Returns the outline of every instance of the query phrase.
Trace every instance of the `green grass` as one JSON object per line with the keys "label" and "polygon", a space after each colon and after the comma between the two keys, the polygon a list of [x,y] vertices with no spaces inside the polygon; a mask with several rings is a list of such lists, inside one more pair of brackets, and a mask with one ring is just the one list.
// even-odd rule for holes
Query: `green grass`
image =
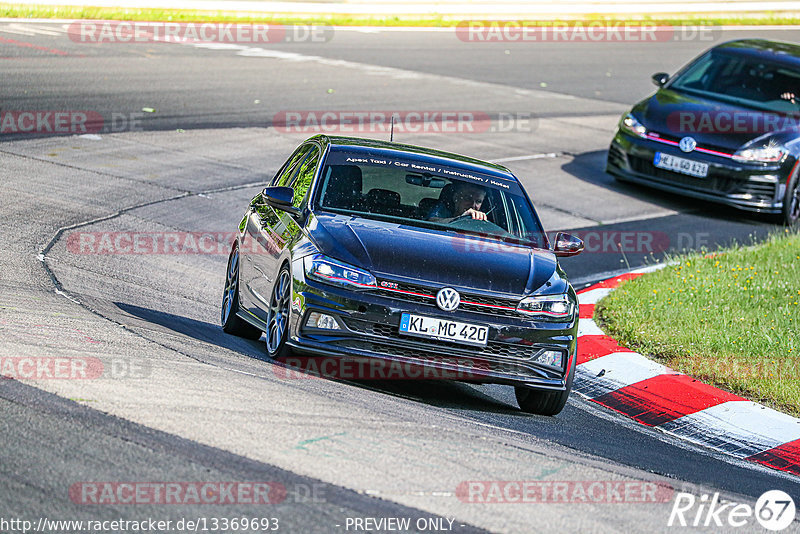
{"label": "green grass", "polygon": [[300,24],[374,26],[443,26],[456,25],[456,20],[449,24],[441,17],[410,18],[370,16],[364,17],[340,15],[300,16],[273,15],[268,13],[244,12],[217,10],[211,11],[141,8],[120,8],[61,6],[21,5],[0,3],[0,17],[45,19],[49,18],[72,19],[189,22],[234,22],[247,23],[252,22],[282,24]]}
{"label": "green grass", "polygon": [[[45,19],[49,18],[70,19],[193,22],[215,21],[222,22],[268,22],[278,24],[310,24],[348,26],[399,26],[454,27],[465,18],[440,15],[422,17],[418,16],[359,16],[337,15],[299,16],[279,15],[264,13],[227,11],[223,9],[210,11],[143,8],[110,8],[83,6],[27,5],[0,2],[0,17]],[[643,16],[632,15],[619,17],[588,14],[584,16],[559,18],[559,20],[612,21],[639,23],[643,22],[678,25],[682,24],[715,25],[777,25],[800,24],[800,7],[796,13],[768,13],[743,15],[731,14],[708,15],[704,14],[685,15]],[[543,20],[532,24],[550,24]]]}
{"label": "green grass", "polygon": [[606,332],[625,346],[652,357],[671,368],[739,395],[797,415],[800,411],[800,341],[798,334],[800,311],[800,235],[786,231],[751,247],[734,247],[711,254],[694,254],[676,258],[680,263],[627,282],[598,303],[595,316]]}

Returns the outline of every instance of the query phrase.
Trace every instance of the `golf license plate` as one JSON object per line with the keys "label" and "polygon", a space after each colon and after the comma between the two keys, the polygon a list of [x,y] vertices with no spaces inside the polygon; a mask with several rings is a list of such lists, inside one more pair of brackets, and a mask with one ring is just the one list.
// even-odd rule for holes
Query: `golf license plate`
{"label": "golf license plate", "polygon": [[448,341],[479,346],[486,346],[488,337],[488,326],[481,326],[443,319],[421,316],[408,313],[402,313],[399,332],[407,335]]}
{"label": "golf license plate", "polygon": [[695,161],[684,158],[658,152],[656,152],[653,163],[656,167],[696,177],[705,178],[708,173],[708,164]]}

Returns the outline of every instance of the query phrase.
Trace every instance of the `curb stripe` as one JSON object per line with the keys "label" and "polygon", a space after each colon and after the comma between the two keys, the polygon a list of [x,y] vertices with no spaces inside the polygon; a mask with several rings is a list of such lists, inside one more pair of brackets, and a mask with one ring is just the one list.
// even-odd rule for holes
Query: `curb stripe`
{"label": "curb stripe", "polygon": [[635,279],[646,273],[642,272],[630,272],[607,279],[578,292],[578,294],[600,288],[604,288],[613,289],[619,286],[624,281]]}
{"label": "curb stripe", "polygon": [[785,443],[800,439],[800,422],[794,418],[750,401],[732,401],[723,403],[660,425],[659,428],[694,442],[720,449],[740,458],[752,456],[780,446]]}
{"label": "curb stripe", "polygon": [[577,293],[579,305],[595,304],[604,297],[609,294],[612,290],[611,288],[597,288],[592,286],[586,290]]}
{"label": "curb stripe", "polygon": [[591,360],[614,353],[621,352],[630,352],[630,350],[621,346],[611,337],[604,335],[586,335],[581,337],[578,345],[577,358],[577,362],[579,365]]}
{"label": "curb stripe", "polygon": [[592,400],[613,409],[649,426],[656,426],[725,402],[744,399],[736,395],[722,391],[683,374],[675,375],[663,374],[603,395]]}
{"label": "curb stripe", "polygon": [[577,362],[574,390],[591,401],[631,418],[642,424],[665,431],[679,438],[726,453],[739,458],[800,476],[800,419],[781,413],[672,370],[622,346],[609,336],[605,335],[592,318],[596,303],[624,281],[633,279],[662,266],[660,265],[607,279],[578,292],[579,303],[579,324]]}
{"label": "curb stripe", "polygon": [[796,440],[752,456],[745,459],[770,467],[780,470],[787,471],[796,475],[800,475],[800,440]]}
{"label": "curb stripe", "polygon": [[578,326],[578,338],[588,335],[601,336],[605,334],[597,325],[592,319],[585,319],[579,321]]}
{"label": "curb stripe", "polygon": [[579,319],[592,319],[594,312],[595,308],[595,304],[579,304]]}
{"label": "curb stripe", "polygon": [[669,369],[634,352],[624,352],[607,355],[582,364],[576,368],[577,374],[581,378],[575,385],[575,390],[590,398],[594,399],[635,383],[666,373],[674,373]]}

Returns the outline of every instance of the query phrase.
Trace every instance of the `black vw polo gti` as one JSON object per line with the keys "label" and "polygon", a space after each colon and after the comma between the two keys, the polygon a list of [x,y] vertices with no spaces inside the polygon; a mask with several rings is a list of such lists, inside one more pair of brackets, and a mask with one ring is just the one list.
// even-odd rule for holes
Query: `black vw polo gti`
{"label": "black vw polo gti", "polygon": [[221,316],[224,331],[257,339],[265,331],[268,354],[276,359],[295,352],[332,358],[377,360],[453,372],[452,376],[474,382],[513,384],[522,410],[551,416],[562,411],[574,378],[578,319],[577,298],[556,258],[580,253],[584,245],[578,238],[559,233],[552,249],[532,204],[516,178],[505,167],[449,153],[393,143],[322,135],[309,138],[292,154],[268,186],[252,200],[242,221],[229,260]]}
{"label": "black vw polo gti", "polygon": [[664,190],[733,206],[741,209],[776,215],[787,225],[796,224],[800,215],[800,189],[798,185],[798,158],[800,154],[800,45],[753,39],[727,42],[709,50],[671,77],[664,73],[653,74],[653,81],[660,87],[655,94],[637,104],[623,116],[608,153],[607,171],[620,180],[641,183]]}

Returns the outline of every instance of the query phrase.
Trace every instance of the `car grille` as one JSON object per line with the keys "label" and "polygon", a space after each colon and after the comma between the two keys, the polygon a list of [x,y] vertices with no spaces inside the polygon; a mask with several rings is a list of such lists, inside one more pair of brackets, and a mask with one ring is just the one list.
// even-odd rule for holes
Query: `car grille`
{"label": "car grille", "polygon": [[[424,339],[425,345],[434,347],[438,346],[448,350],[463,351],[465,355],[475,355],[524,360],[530,359],[541,349],[533,346],[516,343],[506,343],[495,341],[489,341],[485,347],[471,346],[432,339]],[[397,326],[349,318],[345,318],[344,322],[349,329],[358,333],[377,336],[383,339],[395,341],[402,343],[407,343],[411,340],[409,336],[400,336]]]}
{"label": "car grille", "polygon": [[640,174],[650,176],[664,182],[668,182],[671,185],[682,185],[694,189],[705,191],[710,191],[725,194],[731,194],[741,182],[724,175],[717,174],[713,168],[714,167],[710,167],[708,176],[704,178],[700,178],[682,174],[659,168],[654,166],[650,160],[638,157],[629,156],[629,160],[632,170]]}
{"label": "car grille", "polygon": [[358,340],[340,340],[335,343],[343,347],[366,351],[390,357],[397,357],[429,365],[441,365],[454,358],[460,370],[465,371],[479,371],[492,372],[527,378],[546,378],[553,379],[559,377],[551,373],[547,373],[535,367],[524,363],[504,360],[483,356],[476,358],[476,354],[452,355],[444,355],[440,352],[400,345]]}
{"label": "car grille", "polygon": [[[462,293],[459,309],[469,311],[497,316],[502,316],[518,318],[522,317],[516,310],[518,300],[505,298]],[[378,289],[372,291],[383,296],[397,300],[432,306],[436,307],[436,290],[415,284],[388,282],[397,287],[390,288],[380,286],[388,281],[378,280]]]}

